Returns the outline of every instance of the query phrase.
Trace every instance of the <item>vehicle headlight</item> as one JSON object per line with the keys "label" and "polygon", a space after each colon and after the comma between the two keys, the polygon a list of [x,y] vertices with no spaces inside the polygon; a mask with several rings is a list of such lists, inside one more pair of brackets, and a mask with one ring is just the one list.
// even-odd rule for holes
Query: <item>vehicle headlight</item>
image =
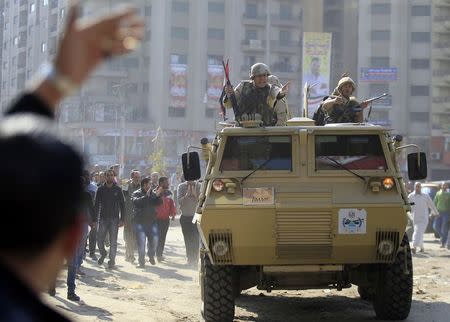
{"label": "vehicle headlight", "polygon": [[219,192],[223,190],[225,186],[225,185],[223,181],[219,179],[217,179],[213,181],[212,185],[215,191]]}
{"label": "vehicle headlight", "polygon": [[386,190],[390,190],[392,189],[394,185],[394,181],[393,178],[388,177],[383,180],[383,186]]}
{"label": "vehicle headlight", "polygon": [[212,251],[218,256],[223,256],[227,253],[229,249],[228,244],[224,241],[221,240],[217,241],[213,244]]}
{"label": "vehicle headlight", "polygon": [[391,255],[394,251],[394,242],[390,240],[383,240],[379,242],[378,249],[379,254],[383,256],[387,256]]}

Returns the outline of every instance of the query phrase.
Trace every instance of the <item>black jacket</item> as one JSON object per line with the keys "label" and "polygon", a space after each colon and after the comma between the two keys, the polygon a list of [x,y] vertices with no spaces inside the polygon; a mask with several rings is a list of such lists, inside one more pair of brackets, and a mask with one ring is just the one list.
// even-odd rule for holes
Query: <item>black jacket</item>
{"label": "black jacket", "polygon": [[156,220],[156,207],[162,203],[162,199],[156,195],[153,191],[151,193],[149,197],[143,188],[141,188],[133,193],[131,199],[133,203],[133,220],[137,223],[147,223]]}
{"label": "black jacket", "polygon": [[120,214],[120,220],[124,220],[125,216],[125,205],[123,193],[121,188],[114,183],[110,188],[105,184],[97,190],[95,202],[95,211],[97,218],[101,220],[114,219],[119,218],[119,212]]}

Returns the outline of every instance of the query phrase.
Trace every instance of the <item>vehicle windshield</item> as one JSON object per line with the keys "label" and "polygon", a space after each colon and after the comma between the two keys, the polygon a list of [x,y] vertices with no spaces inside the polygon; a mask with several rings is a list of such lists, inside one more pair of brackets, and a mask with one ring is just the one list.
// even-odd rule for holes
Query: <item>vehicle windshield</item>
{"label": "vehicle windshield", "polygon": [[350,170],[386,170],[387,166],[380,140],[379,135],[315,135],[315,150],[316,170],[343,170],[341,165]]}
{"label": "vehicle windshield", "polygon": [[229,136],[227,140],[222,160],[220,167],[220,171],[239,171],[254,170],[261,166],[260,170],[287,170],[292,171],[292,141],[290,136]]}

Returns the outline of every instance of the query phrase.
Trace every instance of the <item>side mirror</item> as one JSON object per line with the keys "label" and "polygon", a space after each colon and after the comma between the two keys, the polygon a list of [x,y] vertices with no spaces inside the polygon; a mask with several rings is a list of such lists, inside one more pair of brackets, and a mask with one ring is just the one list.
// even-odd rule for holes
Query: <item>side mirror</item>
{"label": "side mirror", "polygon": [[408,176],[410,180],[421,180],[426,178],[427,176],[427,164],[426,157],[425,153],[421,152],[419,153],[412,153],[408,154],[407,158],[408,170]]}
{"label": "side mirror", "polygon": [[201,177],[200,164],[199,154],[196,152],[189,152],[191,153],[186,153],[182,154],[182,159],[183,171],[184,177],[186,181],[192,181],[197,180]]}

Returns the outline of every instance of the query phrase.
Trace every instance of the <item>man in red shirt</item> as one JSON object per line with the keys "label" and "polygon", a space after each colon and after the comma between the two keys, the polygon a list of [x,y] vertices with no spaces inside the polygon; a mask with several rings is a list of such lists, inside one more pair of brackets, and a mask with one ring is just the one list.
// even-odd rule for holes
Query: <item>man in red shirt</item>
{"label": "man in red shirt", "polygon": [[174,221],[176,213],[176,208],[172,197],[172,193],[169,189],[169,181],[167,177],[160,177],[158,182],[160,187],[162,187],[163,191],[161,195],[162,203],[156,208],[157,220],[159,233],[158,246],[157,244],[156,254],[158,262],[162,262],[164,259],[163,254],[165,243],[166,237],[170,223],[170,218]]}

